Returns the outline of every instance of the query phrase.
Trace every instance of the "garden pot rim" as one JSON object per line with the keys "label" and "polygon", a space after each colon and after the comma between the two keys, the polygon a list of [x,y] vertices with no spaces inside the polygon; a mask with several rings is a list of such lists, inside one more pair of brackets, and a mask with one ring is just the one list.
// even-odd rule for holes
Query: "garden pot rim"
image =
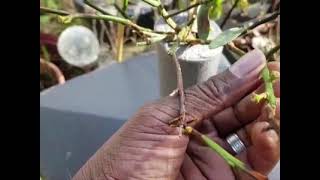
{"label": "garden pot rim", "polygon": [[65,82],[65,78],[62,72],[54,63],[47,61],[46,61],[42,58],[40,58],[40,70],[41,72],[41,68],[45,66],[45,68],[48,68],[50,72],[48,73],[56,80],[57,84],[64,84]]}

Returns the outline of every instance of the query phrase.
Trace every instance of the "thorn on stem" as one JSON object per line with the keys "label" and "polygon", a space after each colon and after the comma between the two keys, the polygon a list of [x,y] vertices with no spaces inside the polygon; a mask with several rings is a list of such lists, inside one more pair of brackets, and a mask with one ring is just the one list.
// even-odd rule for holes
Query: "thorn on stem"
{"label": "thorn on stem", "polygon": [[179,91],[179,89],[177,87],[176,89],[172,91],[172,92],[168,95],[172,97],[177,95]]}
{"label": "thorn on stem", "polygon": [[259,94],[253,93],[251,100],[254,102],[259,103],[263,100],[266,99],[267,99],[268,95],[267,92],[266,92]]}

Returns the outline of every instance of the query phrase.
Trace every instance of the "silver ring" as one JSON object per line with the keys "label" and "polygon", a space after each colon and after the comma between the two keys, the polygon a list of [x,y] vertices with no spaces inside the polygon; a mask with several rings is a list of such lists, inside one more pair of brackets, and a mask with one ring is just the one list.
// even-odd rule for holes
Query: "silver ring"
{"label": "silver ring", "polygon": [[245,150],[245,146],[243,142],[240,139],[237,134],[234,133],[234,134],[229,135],[226,139],[226,140],[236,154],[238,154]]}

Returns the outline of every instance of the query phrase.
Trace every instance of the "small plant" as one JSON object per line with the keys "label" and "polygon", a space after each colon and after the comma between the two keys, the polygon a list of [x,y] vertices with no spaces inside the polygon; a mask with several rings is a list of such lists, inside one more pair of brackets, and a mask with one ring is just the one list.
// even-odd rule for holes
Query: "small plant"
{"label": "small plant", "polygon": [[[67,24],[77,19],[96,19],[115,22],[121,25],[120,27],[125,26],[131,28],[134,33],[142,39],[137,45],[147,45],[160,42],[171,44],[171,48],[168,53],[172,56],[175,63],[177,74],[177,92],[180,98],[180,116],[173,120],[171,124],[180,127],[181,132],[200,137],[210,148],[218,153],[231,167],[249,174],[256,179],[266,179],[268,178],[250,169],[242,162],[237,159],[222,148],[217,144],[207,137],[189,126],[185,121],[186,110],[185,107],[185,99],[182,75],[181,68],[176,56],[176,51],[181,45],[191,46],[197,44],[204,44],[209,45],[209,48],[214,49],[223,46],[225,46],[236,54],[242,56],[245,52],[234,45],[234,41],[238,38],[243,36],[260,25],[275,20],[280,14],[280,9],[276,10],[261,19],[257,19],[254,23],[231,28],[224,31],[219,35],[211,40],[208,36],[211,30],[209,22],[221,17],[223,9],[224,0],[192,0],[189,6],[179,10],[171,14],[169,14],[162,4],[160,0],[142,0],[146,3],[153,7],[164,20],[168,26],[173,30],[169,32],[161,32],[146,28],[138,25],[125,16],[129,0],[123,0],[122,6],[118,10],[121,17],[111,15],[98,7],[85,0],[85,3],[97,11],[95,14],[74,13],[74,14],[64,11],[40,7],[40,11],[57,14],[60,22]],[[268,105],[270,122],[275,122],[275,117],[276,99],[273,90],[273,81],[278,78],[277,74],[269,71],[266,66],[261,73],[261,77],[265,85],[265,92],[261,94],[257,94],[253,96],[252,100],[258,103],[264,99]],[[233,10],[238,7],[245,11],[248,6],[248,0],[234,0],[232,7],[222,22],[221,27],[225,25]],[[188,22],[180,26],[171,18],[183,12],[188,12]],[[268,60],[280,49],[280,45],[278,45],[266,54]],[[118,55],[121,60],[122,46],[122,41],[121,44],[118,44]],[[192,31],[192,25],[197,22],[197,32]],[[274,123],[269,123],[274,125],[273,127],[279,133],[279,127]],[[120,39],[124,31],[120,31],[119,35]],[[182,6],[179,0],[180,7]]]}

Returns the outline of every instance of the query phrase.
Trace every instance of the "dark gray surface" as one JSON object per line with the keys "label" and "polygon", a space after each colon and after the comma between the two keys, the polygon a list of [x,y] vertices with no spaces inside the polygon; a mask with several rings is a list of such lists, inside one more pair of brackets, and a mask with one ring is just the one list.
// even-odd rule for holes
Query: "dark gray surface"
{"label": "dark gray surface", "polygon": [[155,53],[149,53],[133,59],[122,64],[114,64],[109,67],[102,68],[86,75],[78,77],[69,81],[63,85],[54,87],[40,94],[40,157],[41,171],[48,180],[56,180],[69,179],[98,148],[143,104],[159,97],[159,88],[157,63]]}
{"label": "dark gray surface", "polygon": [[72,176],[80,167],[102,144],[110,136],[123,124],[124,120],[116,119],[109,117],[101,117],[99,116],[81,113],[76,113],[69,111],[62,111],[44,107],[39,109],[41,114],[40,118],[45,120],[41,121],[40,130],[40,135],[41,149],[40,156],[41,172],[49,179],[69,179],[68,177]]}
{"label": "dark gray surface", "polygon": [[122,64],[114,64],[108,67],[99,69],[91,73],[76,78],[69,81],[65,84],[61,86],[55,87],[42,93],[40,103],[40,107],[48,107],[60,110],[94,114],[103,117],[116,117],[120,119],[125,119],[134,113],[141,104],[159,97],[159,82],[157,77],[158,71],[156,58],[154,53],[149,53],[133,59]]}
{"label": "dark gray surface", "polygon": [[[41,172],[46,176],[48,180],[58,180],[69,179],[98,148],[141,106],[147,102],[156,99],[160,96],[159,87],[159,83],[157,62],[155,53],[148,53],[121,64],[114,64],[109,67],[102,68],[86,75],[81,76],[67,82],[66,84],[52,88],[40,94],[40,158]],[[222,64],[220,68],[225,69],[227,66]],[[271,178],[271,180],[275,180],[280,178]]]}

